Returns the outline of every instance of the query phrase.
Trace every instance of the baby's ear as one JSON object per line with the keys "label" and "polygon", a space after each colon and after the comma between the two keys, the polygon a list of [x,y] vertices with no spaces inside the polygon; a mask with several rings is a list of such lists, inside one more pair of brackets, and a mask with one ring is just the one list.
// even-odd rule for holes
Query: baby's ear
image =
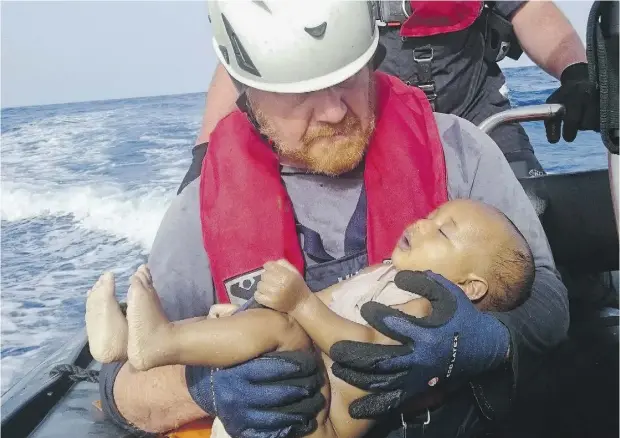
{"label": "baby's ear", "polygon": [[477,301],[483,298],[487,294],[488,290],[488,285],[487,281],[483,278],[475,274],[470,273],[464,281],[459,284],[466,294],[471,301]]}

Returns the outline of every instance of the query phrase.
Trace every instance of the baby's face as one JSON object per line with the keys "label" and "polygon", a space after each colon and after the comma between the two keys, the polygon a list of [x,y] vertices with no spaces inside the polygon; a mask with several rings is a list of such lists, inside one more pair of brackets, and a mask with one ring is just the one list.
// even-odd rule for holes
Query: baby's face
{"label": "baby's face", "polygon": [[507,229],[504,218],[495,211],[481,203],[469,200],[455,200],[444,204],[431,213],[427,218],[422,219],[407,227],[392,253],[392,262],[398,270],[414,270],[419,271],[430,270],[456,283],[467,280],[467,276],[471,273],[483,275],[489,265],[494,246],[504,239]]}

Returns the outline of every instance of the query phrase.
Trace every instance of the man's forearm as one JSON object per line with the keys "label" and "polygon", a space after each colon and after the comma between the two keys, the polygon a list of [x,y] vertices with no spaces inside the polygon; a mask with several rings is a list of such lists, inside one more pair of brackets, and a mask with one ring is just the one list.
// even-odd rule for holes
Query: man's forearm
{"label": "man's forearm", "polygon": [[555,78],[559,79],[563,70],[568,66],[575,63],[587,61],[585,48],[577,33],[560,9],[552,1],[529,1],[515,13],[512,22],[517,37],[525,53],[540,67]]}
{"label": "man's forearm", "polygon": [[211,81],[207,95],[205,111],[203,115],[201,130],[196,143],[198,145],[209,141],[209,136],[219,121],[235,109],[238,93],[224,67],[218,62]]}
{"label": "man's forearm", "polygon": [[[188,391],[185,376],[185,366],[169,366],[155,368],[145,372],[139,372],[135,370],[128,364],[124,364],[114,379],[109,376],[103,384],[102,393],[102,403],[107,403],[106,411],[113,416],[116,409],[126,422],[143,431],[159,433],[174,429],[184,424],[206,416],[206,413],[195,404]],[[106,392],[113,395],[113,400],[106,400]],[[119,422],[120,418],[111,418]]]}

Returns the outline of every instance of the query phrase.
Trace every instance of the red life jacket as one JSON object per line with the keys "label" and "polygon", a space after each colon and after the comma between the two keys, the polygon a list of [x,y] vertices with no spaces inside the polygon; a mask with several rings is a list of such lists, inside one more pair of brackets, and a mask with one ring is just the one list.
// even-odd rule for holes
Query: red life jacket
{"label": "red life jacket", "polygon": [[411,14],[401,26],[400,31],[400,35],[404,37],[423,37],[430,36],[458,31],[465,29],[472,25],[482,12],[483,5],[483,1],[455,1],[431,0],[429,1],[410,1],[411,9]]}
{"label": "red life jacket", "polygon": [[[219,122],[212,134],[201,171],[200,192],[200,214],[204,246],[208,256],[218,302],[228,304],[231,285],[248,274],[260,270],[266,261],[285,258],[303,273],[304,259],[297,232],[292,205],[281,179],[278,157],[253,128],[245,115],[237,110]],[[380,72],[375,72],[377,99],[376,129],[371,139],[366,153],[364,178],[367,200],[367,248],[369,264],[377,264],[390,257],[394,247],[406,226],[416,220],[425,216],[448,199],[444,155],[434,116],[423,92],[416,88],[407,86],[398,79]]]}

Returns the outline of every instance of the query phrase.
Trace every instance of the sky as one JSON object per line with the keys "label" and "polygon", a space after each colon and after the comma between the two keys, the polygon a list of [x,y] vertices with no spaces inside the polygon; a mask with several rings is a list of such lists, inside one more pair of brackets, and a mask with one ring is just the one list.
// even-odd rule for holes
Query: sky
{"label": "sky", "polygon": [[[216,60],[211,44],[211,37],[205,1],[37,1],[2,1],[0,8],[1,31],[0,50],[0,103],[3,108],[9,107],[184,93],[207,91]],[[587,18],[592,1],[558,0],[558,4],[584,40]],[[533,65],[524,54],[519,61],[503,60],[501,67]]]}

